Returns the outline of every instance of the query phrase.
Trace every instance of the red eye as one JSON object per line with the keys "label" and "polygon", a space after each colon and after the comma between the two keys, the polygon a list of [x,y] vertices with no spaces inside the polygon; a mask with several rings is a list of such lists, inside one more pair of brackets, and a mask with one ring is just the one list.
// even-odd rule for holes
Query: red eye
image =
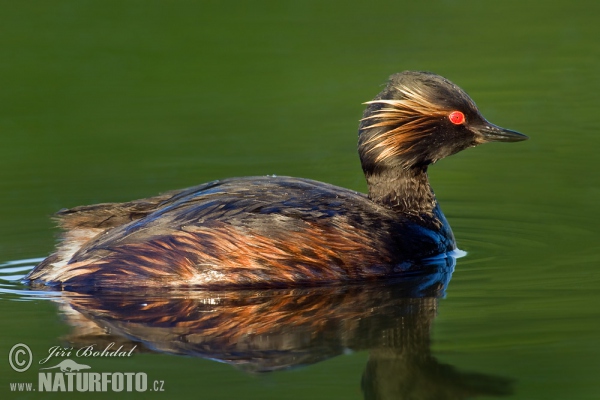
{"label": "red eye", "polygon": [[465,121],[465,117],[463,113],[459,111],[452,111],[454,112],[450,113],[448,117],[451,122],[456,125],[459,125],[464,123]]}

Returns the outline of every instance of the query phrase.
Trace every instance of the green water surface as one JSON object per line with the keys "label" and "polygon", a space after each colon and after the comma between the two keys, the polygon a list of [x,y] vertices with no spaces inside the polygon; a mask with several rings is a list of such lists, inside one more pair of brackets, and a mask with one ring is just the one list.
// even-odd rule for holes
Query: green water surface
{"label": "green water surface", "polygon": [[[0,14],[0,262],[43,257],[53,250],[57,231],[48,217],[59,208],[102,202],[125,201],[230,176],[274,174],[311,178],[362,191],[367,190],[356,152],[356,132],[363,105],[375,95],[390,74],[407,69],[429,70],[447,77],[468,91],[489,121],[530,135],[527,143],[489,144],[443,160],[430,169],[431,182],[465,257],[459,259],[444,298],[436,306],[419,302],[418,310],[436,310],[422,319],[431,330],[430,356],[440,364],[475,375],[471,379],[515,399],[600,399],[600,273],[600,218],[596,208],[600,200],[599,136],[600,109],[600,3],[593,1],[370,1],[53,1],[29,0],[1,3]],[[340,344],[339,355],[284,371],[253,373],[205,358],[143,352],[126,359],[89,361],[99,371],[141,371],[165,381],[165,393],[125,393],[122,397],[225,399],[328,399],[405,398],[393,382],[408,382],[405,370],[382,364],[377,395],[361,384],[372,360],[386,358],[366,345],[347,352]],[[9,383],[34,380],[36,370],[19,374],[9,367],[8,354],[14,343],[28,343],[37,359],[53,346],[66,344],[73,326],[50,300],[19,296],[14,285],[0,295],[0,398],[42,398],[41,393],[10,393]],[[412,398],[484,398],[473,393],[414,394]],[[103,398],[106,394],[45,394],[49,398]],[[385,304],[397,311],[409,306],[402,302]],[[441,383],[434,374],[427,384]],[[377,291],[368,298],[377,304]]]}

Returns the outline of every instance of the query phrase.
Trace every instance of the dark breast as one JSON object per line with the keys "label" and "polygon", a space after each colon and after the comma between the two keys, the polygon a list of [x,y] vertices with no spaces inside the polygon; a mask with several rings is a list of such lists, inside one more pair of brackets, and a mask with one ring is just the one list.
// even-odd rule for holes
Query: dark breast
{"label": "dark breast", "polygon": [[454,241],[446,221],[438,210],[442,229],[429,229],[369,200],[365,195],[338,187],[306,179],[269,176],[231,179],[213,182],[176,193],[157,206],[156,210],[139,219],[106,231],[83,246],[70,260],[61,283],[66,286],[94,286],[98,287],[198,285],[203,286],[260,285],[271,286],[361,279],[393,274],[401,264],[453,249]]}

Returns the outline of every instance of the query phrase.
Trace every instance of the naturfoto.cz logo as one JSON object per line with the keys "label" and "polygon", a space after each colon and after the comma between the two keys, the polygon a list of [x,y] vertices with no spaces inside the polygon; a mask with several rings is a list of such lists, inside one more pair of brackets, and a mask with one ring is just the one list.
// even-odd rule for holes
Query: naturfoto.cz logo
{"label": "naturfoto.cz logo", "polygon": [[[36,387],[33,382],[16,382],[10,383],[10,391],[31,392],[35,391],[44,392],[124,392],[164,391],[164,380],[154,380],[149,387],[147,374],[143,372],[101,372],[87,371],[93,368],[89,365],[80,363],[71,359],[65,359],[52,366],[40,368],[38,372],[38,383]],[[93,345],[80,349],[76,351],[55,346],[49,349],[48,356],[40,360],[39,364],[44,364],[53,357],[67,356],[84,357],[130,357],[135,347],[128,351],[122,350],[122,346],[117,349],[112,349],[116,344],[112,343],[102,350],[94,349]],[[24,372],[32,366],[33,354],[28,346],[22,343],[18,343],[12,347],[9,353],[9,363],[12,369],[17,372]]]}

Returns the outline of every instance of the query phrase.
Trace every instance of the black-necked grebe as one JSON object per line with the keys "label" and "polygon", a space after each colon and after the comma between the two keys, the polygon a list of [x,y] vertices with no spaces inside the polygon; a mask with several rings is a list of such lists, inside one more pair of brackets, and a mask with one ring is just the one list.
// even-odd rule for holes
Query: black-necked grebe
{"label": "black-necked grebe", "polygon": [[513,142],[528,139],[525,135],[495,126],[484,119],[474,103],[464,91],[443,77],[431,73],[408,71],[391,76],[385,89],[369,102],[359,126],[358,150],[369,189],[369,196],[343,188],[307,179],[269,176],[226,179],[141,200],[85,206],[59,211],[57,218],[65,233],[57,251],[42,262],[25,278],[26,282],[75,289],[146,287],[290,286],[375,278],[399,273],[405,265],[455,249],[455,239],[428,182],[427,167],[438,160],[467,148],[491,141]]}

